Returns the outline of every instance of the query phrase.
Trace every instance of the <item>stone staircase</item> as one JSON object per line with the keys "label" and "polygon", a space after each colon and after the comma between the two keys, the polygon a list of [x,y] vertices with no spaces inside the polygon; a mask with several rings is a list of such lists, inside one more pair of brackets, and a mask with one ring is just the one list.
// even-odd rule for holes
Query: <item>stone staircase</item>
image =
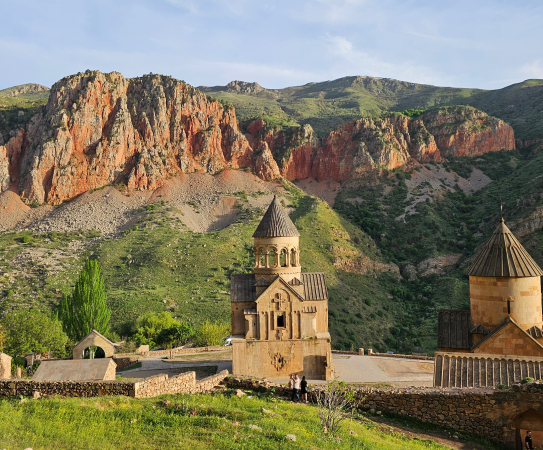
{"label": "stone staircase", "polygon": [[434,387],[451,388],[484,387],[495,387],[501,384],[509,386],[528,377],[538,380],[543,378],[543,358],[539,357],[507,356],[484,354],[448,353],[438,351],[435,355]]}

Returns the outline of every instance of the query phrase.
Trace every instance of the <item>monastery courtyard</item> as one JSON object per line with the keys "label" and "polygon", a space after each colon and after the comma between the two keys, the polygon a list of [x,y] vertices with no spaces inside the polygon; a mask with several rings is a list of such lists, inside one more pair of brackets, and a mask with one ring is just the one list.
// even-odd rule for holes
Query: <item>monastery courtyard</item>
{"label": "monastery courtyard", "polygon": [[[336,380],[354,384],[358,383],[363,384],[388,385],[396,387],[416,386],[421,387],[431,387],[433,382],[434,362],[429,360],[418,360],[403,358],[375,356],[363,356],[333,353]],[[155,375],[162,374],[175,375],[188,369],[196,371],[198,379],[226,369],[232,373],[232,352],[230,348],[223,352],[209,352],[198,354],[183,355],[170,360],[157,356],[150,356],[140,361],[142,366],[131,370],[118,371],[118,375],[128,378],[144,378]],[[326,383],[324,380],[309,380],[310,384]],[[287,383],[288,379],[273,380],[279,383]]]}

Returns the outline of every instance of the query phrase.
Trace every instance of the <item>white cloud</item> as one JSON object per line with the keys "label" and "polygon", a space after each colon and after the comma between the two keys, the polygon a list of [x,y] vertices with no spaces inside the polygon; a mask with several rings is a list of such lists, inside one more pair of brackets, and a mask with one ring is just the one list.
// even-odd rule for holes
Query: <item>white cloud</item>
{"label": "white cloud", "polygon": [[543,79],[543,59],[538,59],[531,62],[521,66],[520,71],[521,76],[528,78],[536,78]]}
{"label": "white cloud", "polygon": [[173,6],[177,8],[186,10],[191,13],[194,14],[198,13],[198,9],[196,5],[196,2],[192,0],[166,0],[166,2]]}
{"label": "white cloud", "polygon": [[450,78],[426,66],[407,61],[390,62],[364,51],[358,50],[353,43],[343,36],[328,36],[326,39],[329,55],[333,58],[338,59],[336,64],[344,75],[347,74],[365,75],[377,77],[395,78],[400,80],[420,83],[435,84],[441,85],[450,83]]}

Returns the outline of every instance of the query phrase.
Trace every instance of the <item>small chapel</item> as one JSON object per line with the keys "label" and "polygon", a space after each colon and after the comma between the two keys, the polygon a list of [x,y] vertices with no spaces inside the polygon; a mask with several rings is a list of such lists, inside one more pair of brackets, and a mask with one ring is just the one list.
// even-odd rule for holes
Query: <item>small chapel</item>
{"label": "small chapel", "polygon": [[470,293],[470,310],[439,310],[438,315],[438,347],[440,352],[515,356],[516,357],[543,357],[543,327],[541,281],[543,271],[533,259],[505,224],[502,218],[497,228],[476,257],[468,270]]}
{"label": "small chapel", "polygon": [[275,196],[253,235],[255,260],[253,274],[237,274],[231,276],[231,316],[232,324],[233,370],[235,375],[274,379],[285,379],[294,373],[313,379],[332,380],[334,375],[331,354],[331,341],[328,329],[328,295],[324,273],[303,273],[300,264],[299,232]]}

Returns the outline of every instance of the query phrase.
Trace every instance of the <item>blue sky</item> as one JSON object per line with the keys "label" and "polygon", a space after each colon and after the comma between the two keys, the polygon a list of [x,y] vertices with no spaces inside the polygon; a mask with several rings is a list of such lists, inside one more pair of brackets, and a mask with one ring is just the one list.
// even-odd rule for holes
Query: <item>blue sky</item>
{"label": "blue sky", "polygon": [[71,0],[0,0],[0,88],[31,82],[50,85],[64,76],[88,69],[120,72],[128,78],[151,72],[171,75],[194,85],[223,85],[233,80],[256,81],[265,87],[276,88],[334,79],[350,75],[367,75],[435,85],[495,89],[530,78],[543,78],[543,1],[433,0],[379,0],[216,0]]}

